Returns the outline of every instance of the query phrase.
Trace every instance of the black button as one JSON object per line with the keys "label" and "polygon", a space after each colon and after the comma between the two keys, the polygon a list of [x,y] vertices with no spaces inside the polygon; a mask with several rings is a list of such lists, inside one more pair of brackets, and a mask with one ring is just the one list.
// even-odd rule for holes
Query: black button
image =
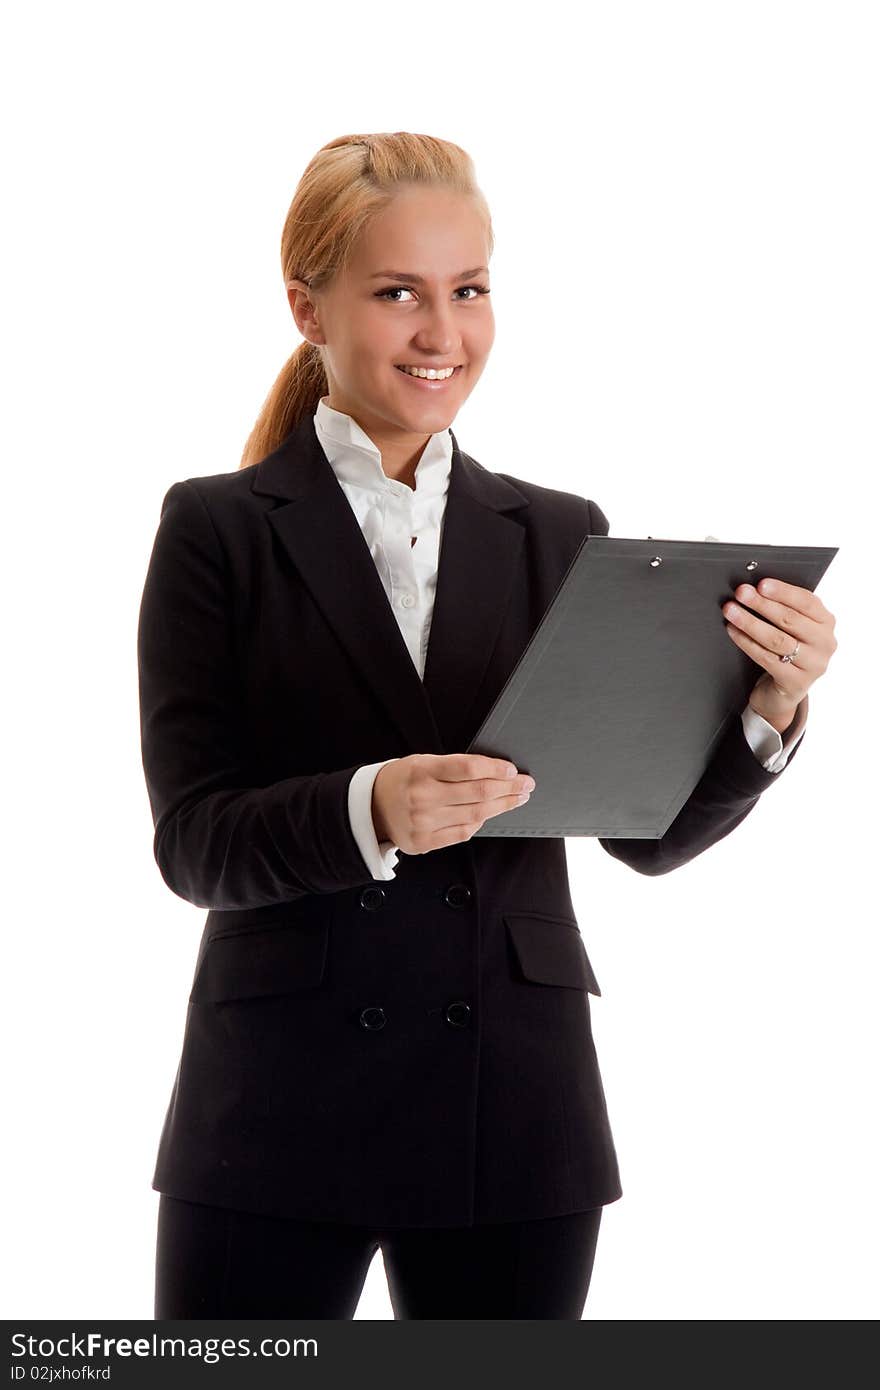
{"label": "black button", "polygon": [[457,1027],[462,1027],[466,1026],[471,1012],[470,1007],[466,1002],[460,1001],[455,1001],[447,1006],[445,1013],[445,1019],[451,1025]]}
{"label": "black button", "polygon": [[387,1021],[385,1013],[381,1007],[375,1006],[371,1006],[362,1010],[359,1019],[361,1026],[369,1030],[378,1030],[385,1026]]}
{"label": "black button", "polygon": [[367,911],[374,911],[382,906],[386,899],[386,894],[384,889],[378,886],[373,885],[368,887],[363,890],[360,896],[360,906]]}
{"label": "black button", "polygon": [[471,891],[465,884],[452,884],[445,890],[444,900],[447,905],[454,908],[465,907],[472,897]]}

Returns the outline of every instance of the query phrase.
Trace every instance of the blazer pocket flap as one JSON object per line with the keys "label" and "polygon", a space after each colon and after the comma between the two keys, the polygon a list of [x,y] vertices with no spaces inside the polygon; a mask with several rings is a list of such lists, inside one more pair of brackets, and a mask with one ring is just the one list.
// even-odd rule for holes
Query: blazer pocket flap
{"label": "blazer pocket flap", "polygon": [[328,939],[328,924],[321,923],[305,926],[299,923],[294,925],[274,925],[210,938],[197,969],[189,1001],[196,1003],[212,1003],[274,995],[284,995],[315,987],[321,983],[325,969]]}
{"label": "blazer pocket flap", "polygon": [[601,992],[590,962],[578,925],[565,919],[529,913],[504,915],[520,967],[525,977],[534,982],[582,989],[599,996]]}

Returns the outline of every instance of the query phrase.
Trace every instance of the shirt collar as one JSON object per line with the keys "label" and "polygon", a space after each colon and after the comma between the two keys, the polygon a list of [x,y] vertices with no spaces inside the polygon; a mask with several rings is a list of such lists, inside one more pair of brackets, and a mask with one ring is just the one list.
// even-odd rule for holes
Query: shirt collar
{"label": "shirt collar", "polygon": [[315,411],[314,422],[317,436],[339,481],[372,490],[380,487],[418,499],[445,494],[448,487],[451,465],[452,441],[450,428],[431,434],[416,466],[414,492],[405,484],[387,476],[382,468],[380,451],[365,432],[350,415],[328,406],[326,397],[320,397]]}

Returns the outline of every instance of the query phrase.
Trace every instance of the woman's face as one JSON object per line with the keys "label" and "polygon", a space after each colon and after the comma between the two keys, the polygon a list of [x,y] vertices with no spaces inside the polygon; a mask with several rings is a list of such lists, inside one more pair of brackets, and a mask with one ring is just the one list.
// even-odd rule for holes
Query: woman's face
{"label": "woman's face", "polygon": [[[348,268],[323,289],[308,290],[302,281],[295,281],[287,292],[298,327],[305,338],[322,346],[331,407],[352,415],[374,442],[404,451],[424,444],[429,435],[449,427],[482,373],[494,340],[494,320],[489,293],[488,255],[484,223],[470,198],[447,190],[412,186],[400,192],[365,228]],[[399,365],[458,368],[448,382],[434,387],[418,382],[399,370]]]}

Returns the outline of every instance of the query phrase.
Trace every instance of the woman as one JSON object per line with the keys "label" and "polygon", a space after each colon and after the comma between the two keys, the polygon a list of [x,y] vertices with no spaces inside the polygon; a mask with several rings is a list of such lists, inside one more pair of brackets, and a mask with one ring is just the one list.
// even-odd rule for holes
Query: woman
{"label": "woman", "polygon": [[[283,229],[282,264],[291,310],[302,338],[268,396],[238,470],[174,482],[166,494],[145,585],[138,634],[143,761],[155,827],[155,859],[170,889],[208,912],[194,974],[181,1057],[152,1183],[160,1195],[155,1317],[353,1317],[371,1258],[381,1247],[395,1318],[581,1318],[603,1206],[622,1192],[591,1030],[589,993],[599,993],[570,898],[563,839],[470,837],[481,824],[521,803],[534,783],[503,759],[465,753],[588,532],[608,534],[608,521],[596,502],[484,468],[461,450],[450,426],[484,369],[494,338],[488,268],[494,237],[467,153],[442,139],[400,132],[330,141],[305,169]],[[731,638],[765,670],[692,795],[660,841],[600,840],[607,852],[643,874],[668,873],[732,831],[801,746],[809,686],[825,668],[834,645],[832,617],[813,593],[782,583],[772,598],[750,593],[746,610],[722,610]]]}

